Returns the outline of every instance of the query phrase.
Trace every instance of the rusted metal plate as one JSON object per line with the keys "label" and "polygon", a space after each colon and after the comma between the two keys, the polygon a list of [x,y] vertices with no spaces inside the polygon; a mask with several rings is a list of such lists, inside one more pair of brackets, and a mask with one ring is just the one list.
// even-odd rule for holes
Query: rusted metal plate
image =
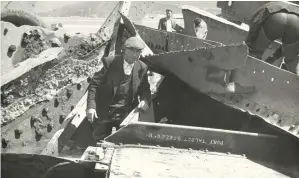
{"label": "rusted metal plate", "polygon": [[220,96],[214,95],[216,99],[239,109],[249,112],[253,115],[259,116],[267,122],[299,138],[299,76],[289,72],[277,68],[255,58],[249,56],[245,67],[237,69],[233,71],[231,81],[243,86],[251,86],[255,88],[253,92],[246,94],[247,93],[233,94],[235,93]]}
{"label": "rusted metal plate", "polygon": [[[115,29],[117,28],[118,30],[118,26],[120,21],[120,16],[119,11],[126,12],[127,12],[126,8],[130,8],[126,5],[131,3],[130,2],[124,1],[120,1],[112,11],[99,30],[98,29],[97,35],[101,37],[104,41],[110,40],[111,37],[114,32],[115,34]],[[122,8],[124,5],[125,9],[123,10]]]}
{"label": "rusted metal plate", "polygon": [[190,6],[185,5],[181,7],[184,19],[186,33],[191,36],[197,36],[195,35],[194,26],[194,20],[198,17],[203,19],[207,24],[208,28],[208,32],[207,37],[206,39],[220,42],[226,44],[231,44],[242,43],[247,35],[248,31],[248,28],[235,24],[227,20],[200,9]]}
{"label": "rusted metal plate", "polygon": [[[116,43],[118,43],[118,41],[116,41],[122,37],[123,36],[119,36],[119,31],[123,31],[122,30],[120,27],[120,20],[119,16],[114,16],[119,20],[116,21],[114,26],[112,36],[111,34],[110,44],[109,55],[115,55],[116,51]],[[119,2],[120,6],[119,4],[118,11],[126,15],[128,14],[130,9],[131,3],[130,1],[122,1],[124,2]],[[110,18],[109,16],[108,18]]]}
{"label": "rusted metal plate", "polygon": [[142,21],[145,16],[150,13],[155,4],[155,2],[151,1],[133,1],[131,5],[131,8],[127,17],[133,21],[135,23],[141,24]]}
{"label": "rusted metal plate", "polygon": [[[208,32],[206,40],[210,40],[219,42],[225,44],[235,44],[242,43],[245,39],[248,33],[249,29],[249,28],[243,25],[239,25],[231,22],[223,18],[217,16],[205,11],[191,6],[185,5],[181,7],[184,19],[186,35],[195,36],[194,26],[194,22],[193,20],[198,17],[202,18],[207,24],[208,28]],[[268,47],[268,49],[264,51],[264,53],[262,57],[261,57],[264,61],[267,57],[271,56],[280,45],[278,41],[275,41],[273,45]]]}
{"label": "rusted metal plate", "polygon": [[166,51],[167,45],[167,32],[147,27],[140,25],[135,25],[137,31],[140,36],[148,46],[154,53],[161,53]]}
{"label": "rusted metal plate", "polygon": [[204,47],[212,47],[215,45],[207,43],[206,44],[205,40],[198,39],[198,38],[186,35],[171,32],[167,32],[168,38],[168,51],[186,50],[194,49]]}
{"label": "rusted metal plate", "polygon": [[[249,157],[261,160],[275,160],[281,162],[286,162],[299,164],[299,152],[298,154],[299,145],[286,139],[279,138],[275,136],[253,133],[242,132],[225,130],[186,126],[171,125],[141,122],[134,122],[122,128],[113,134],[107,137],[105,141],[117,144],[121,143],[126,144],[158,145],[164,147],[187,148],[199,150],[206,150],[236,154],[245,154]],[[285,154],[278,154],[282,152]]]}
{"label": "rusted metal plate", "polygon": [[165,71],[172,73],[178,77],[192,87],[198,91],[206,93],[214,92],[217,93],[226,93],[226,81],[229,77],[229,74],[232,69],[244,67],[247,57],[247,46],[243,44],[239,45],[209,48],[201,48],[193,50],[176,52],[170,52],[162,54],[150,56],[147,56],[141,60],[143,60],[152,63],[161,68]]}

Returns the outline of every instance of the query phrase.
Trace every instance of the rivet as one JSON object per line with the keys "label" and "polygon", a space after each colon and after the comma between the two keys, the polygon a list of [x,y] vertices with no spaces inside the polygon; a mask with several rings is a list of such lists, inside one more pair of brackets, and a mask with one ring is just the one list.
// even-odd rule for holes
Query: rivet
{"label": "rivet", "polygon": [[21,135],[23,132],[23,131],[19,129],[15,129],[14,131],[15,135],[15,138],[18,139],[19,139]]}
{"label": "rivet", "polygon": [[44,108],[42,111],[42,115],[43,117],[47,116],[49,110],[47,109],[49,108]]}
{"label": "rivet", "polygon": [[62,124],[66,118],[66,116],[64,115],[60,115],[59,119],[59,123]]}
{"label": "rivet", "polygon": [[253,71],[253,74],[257,73],[255,72],[257,71]]}
{"label": "rivet", "polygon": [[274,78],[271,78],[272,83],[274,80]]}
{"label": "rivet", "polygon": [[68,89],[66,94],[68,99],[70,98],[73,93],[73,91]]}
{"label": "rivet", "polygon": [[81,88],[81,84],[79,84],[81,83],[77,84],[77,90],[80,90]]}
{"label": "rivet", "polygon": [[3,32],[4,36],[7,34],[8,30],[6,27],[4,30],[4,34]]}
{"label": "rivet", "polygon": [[287,85],[288,84],[291,82],[287,81]]}
{"label": "rivet", "polygon": [[2,148],[7,148],[8,144],[9,144],[9,140],[8,140],[4,138],[2,138]]}
{"label": "rivet", "polygon": [[263,73],[266,71],[262,70],[262,74]]}
{"label": "rivet", "polygon": [[88,77],[87,80],[88,83],[90,83],[91,79],[91,77]]}
{"label": "rivet", "polygon": [[48,123],[47,126],[47,132],[51,132],[53,127],[54,127],[54,125],[51,121],[51,123]]}
{"label": "rivet", "polygon": [[56,109],[59,105],[59,102],[57,98],[55,98],[54,102],[54,106]]}

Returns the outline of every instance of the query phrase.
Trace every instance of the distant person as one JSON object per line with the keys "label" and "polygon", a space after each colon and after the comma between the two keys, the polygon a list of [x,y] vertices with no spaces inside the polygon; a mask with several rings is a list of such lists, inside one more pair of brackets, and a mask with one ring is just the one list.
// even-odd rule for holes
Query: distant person
{"label": "distant person", "polygon": [[158,27],[159,30],[163,30],[171,32],[175,32],[176,31],[175,29],[177,24],[176,23],[174,19],[173,20],[173,15],[172,10],[168,9],[166,11],[166,17],[160,19]]}
{"label": "distant person", "polygon": [[284,62],[288,70],[294,73],[299,74],[299,13],[299,7],[298,5],[286,2],[271,2],[266,4],[257,10],[257,11],[253,16],[250,21],[250,29],[247,37],[245,41],[249,49],[251,55],[260,59],[263,53],[273,41],[281,39],[282,45],[274,54],[271,60],[266,59],[266,62],[272,63],[281,57],[284,57]]}
{"label": "distant person", "polygon": [[194,21],[194,28],[197,38],[202,39],[206,39],[208,31],[207,25],[205,21],[204,21],[200,18],[196,18]]}

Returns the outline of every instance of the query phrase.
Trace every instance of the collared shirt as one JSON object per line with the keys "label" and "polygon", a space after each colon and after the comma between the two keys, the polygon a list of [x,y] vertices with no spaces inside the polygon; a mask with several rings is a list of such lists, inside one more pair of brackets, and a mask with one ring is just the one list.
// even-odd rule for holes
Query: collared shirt
{"label": "collared shirt", "polygon": [[195,31],[196,35],[199,39],[205,39],[207,37],[208,29],[206,22],[205,22],[202,20],[199,26],[195,27]]}
{"label": "collared shirt", "polygon": [[167,19],[166,22],[166,30],[170,32],[172,32],[172,26],[171,19]]}
{"label": "collared shirt", "polygon": [[127,63],[126,60],[124,60],[123,67],[125,75],[131,75],[132,70],[134,66],[134,63],[132,64]]}

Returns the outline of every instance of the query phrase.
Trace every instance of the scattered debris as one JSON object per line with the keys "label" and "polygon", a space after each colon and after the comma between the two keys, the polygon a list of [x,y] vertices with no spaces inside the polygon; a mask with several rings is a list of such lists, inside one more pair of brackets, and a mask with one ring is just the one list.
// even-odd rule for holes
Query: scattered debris
{"label": "scattered debris", "polygon": [[24,52],[22,60],[23,61],[29,58],[35,57],[43,51],[49,48],[50,46],[48,42],[46,42],[42,34],[42,31],[38,29],[35,29],[25,32],[22,39],[21,40],[21,47],[24,48]]}

